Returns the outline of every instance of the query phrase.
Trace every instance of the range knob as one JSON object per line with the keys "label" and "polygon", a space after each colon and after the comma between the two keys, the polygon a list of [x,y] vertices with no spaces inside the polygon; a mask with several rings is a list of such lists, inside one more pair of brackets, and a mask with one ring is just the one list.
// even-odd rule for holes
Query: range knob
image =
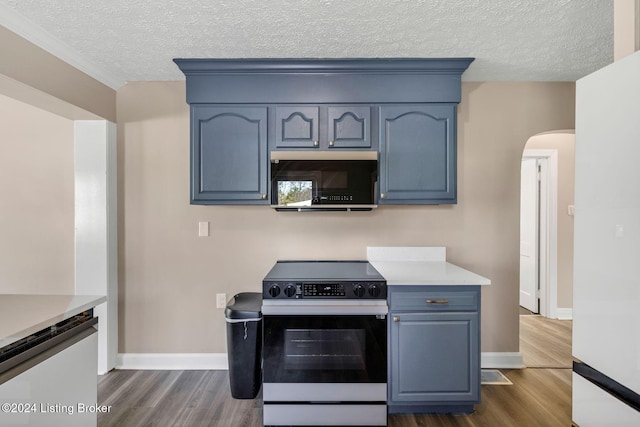
{"label": "range knob", "polygon": [[295,287],[293,285],[289,284],[290,285],[287,285],[284,291],[284,292],[287,297],[291,297],[295,295],[296,291]]}
{"label": "range knob", "polygon": [[358,297],[363,297],[365,293],[365,289],[363,285],[361,284],[355,284],[353,287],[353,293]]}
{"label": "range knob", "polygon": [[277,297],[280,293],[281,292],[280,288],[277,284],[273,284],[268,290],[268,294],[273,298]]}
{"label": "range knob", "polygon": [[381,289],[379,285],[375,284],[371,284],[368,290],[370,295],[375,298],[379,297],[381,293]]}

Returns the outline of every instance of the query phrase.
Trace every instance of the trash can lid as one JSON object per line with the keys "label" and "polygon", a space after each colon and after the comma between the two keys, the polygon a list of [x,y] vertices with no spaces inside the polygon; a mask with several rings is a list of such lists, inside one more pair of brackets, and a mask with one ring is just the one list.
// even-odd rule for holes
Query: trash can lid
{"label": "trash can lid", "polygon": [[257,292],[243,292],[235,295],[227,304],[225,311],[225,315],[227,319],[252,319],[261,318],[262,294]]}

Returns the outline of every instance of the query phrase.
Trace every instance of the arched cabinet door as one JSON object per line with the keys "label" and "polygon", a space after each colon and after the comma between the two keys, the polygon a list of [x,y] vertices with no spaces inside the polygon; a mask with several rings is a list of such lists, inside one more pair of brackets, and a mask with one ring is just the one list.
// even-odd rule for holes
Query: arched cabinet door
{"label": "arched cabinet door", "polygon": [[278,106],[275,108],[276,122],[276,131],[277,139],[275,144],[277,148],[319,148],[319,107],[315,106]]}
{"label": "arched cabinet door", "polygon": [[343,149],[374,149],[371,136],[371,106],[363,106],[338,105],[332,106],[302,105],[277,105],[275,109],[275,123],[276,137],[274,143],[274,149],[316,149],[320,150]]}
{"label": "arched cabinet door", "polygon": [[395,105],[381,106],[379,125],[380,145],[379,204],[452,204],[457,202],[456,184],[456,104],[417,104],[415,105]]}
{"label": "arched cabinet door", "polygon": [[368,106],[329,106],[327,111],[328,121],[328,148],[372,148],[371,133],[371,108]]}
{"label": "arched cabinet door", "polygon": [[267,107],[225,107],[191,106],[191,204],[268,204]]}

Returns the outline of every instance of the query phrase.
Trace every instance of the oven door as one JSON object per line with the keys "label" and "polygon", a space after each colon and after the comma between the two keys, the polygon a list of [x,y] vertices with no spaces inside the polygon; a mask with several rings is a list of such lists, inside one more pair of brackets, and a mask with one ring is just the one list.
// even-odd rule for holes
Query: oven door
{"label": "oven door", "polygon": [[263,352],[263,367],[264,383],[386,383],[387,375],[387,337],[386,318],[387,310],[386,301],[372,301],[363,305],[361,300],[356,303],[344,301],[332,301],[325,304],[315,301],[306,306],[307,301],[299,301],[286,304],[271,306],[263,306],[263,325],[264,329]]}
{"label": "oven door", "polygon": [[387,366],[387,301],[361,301],[317,300],[277,301],[263,300],[263,422],[264,426],[279,425],[363,425],[387,426],[386,390]]}

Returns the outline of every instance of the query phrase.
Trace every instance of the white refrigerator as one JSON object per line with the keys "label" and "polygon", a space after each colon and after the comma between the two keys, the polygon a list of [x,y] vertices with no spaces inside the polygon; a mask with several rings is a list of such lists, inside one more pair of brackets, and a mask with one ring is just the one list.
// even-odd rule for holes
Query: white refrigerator
{"label": "white refrigerator", "polygon": [[573,310],[573,356],[579,362],[574,362],[572,415],[574,423],[580,427],[599,426],[640,426],[640,51],[577,81],[576,87],[576,136],[574,293]]}

